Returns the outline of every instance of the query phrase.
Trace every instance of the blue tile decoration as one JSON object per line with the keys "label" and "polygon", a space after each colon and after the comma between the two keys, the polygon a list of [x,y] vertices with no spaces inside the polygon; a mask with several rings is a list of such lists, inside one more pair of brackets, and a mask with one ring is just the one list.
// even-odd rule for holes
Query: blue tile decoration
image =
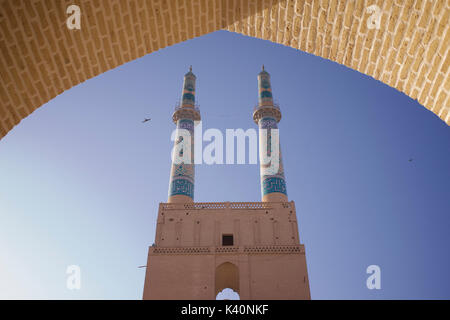
{"label": "blue tile decoration", "polygon": [[275,192],[283,193],[283,194],[287,195],[285,179],[280,177],[271,176],[262,180],[262,191],[263,195],[264,195]]}
{"label": "blue tile decoration", "polygon": [[270,81],[270,75],[265,71],[263,71],[258,74],[258,85],[259,99],[259,103],[269,103],[269,105],[272,101],[272,91]]}
{"label": "blue tile decoration", "polygon": [[186,179],[172,179],[172,180],[169,187],[169,196],[180,195],[185,195],[192,198],[194,197],[194,183]]}
{"label": "blue tile decoration", "polygon": [[[193,198],[194,194],[194,184],[195,168],[194,164],[187,164],[182,162],[177,164],[173,163],[172,165],[171,174],[169,185],[169,197],[175,195],[185,195],[189,197]],[[194,134],[194,121],[191,119],[179,119],[177,122],[177,129],[184,129],[189,131],[192,138]],[[183,142],[183,138],[180,134],[175,140],[177,144]],[[183,154],[183,150],[180,150],[180,158]],[[190,155],[193,157],[193,151]],[[193,138],[192,140],[192,145],[193,143]],[[192,151],[193,149],[193,144],[192,146]]]}
{"label": "blue tile decoration", "polygon": [[[274,192],[278,192],[287,195],[285,178],[284,175],[284,170],[282,160],[281,146],[280,145],[279,164],[278,170],[276,174],[266,174],[266,173],[270,165],[261,165],[261,190],[263,196]],[[272,117],[264,117],[259,120],[259,129],[267,129],[267,155],[270,156],[271,154],[271,141],[272,137],[271,130],[278,128],[276,119]]]}
{"label": "blue tile decoration", "polygon": [[265,89],[269,89],[270,87],[270,81],[269,83],[268,79],[264,78],[261,81],[261,87]]}
{"label": "blue tile decoration", "polygon": [[271,117],[264,117],[259,120],[259,125],[260,129],[266,129],[267,131],[267,155],[270,156],[271,154],[271,143],[272,139],[271,138],[272,136],[271,129],[278,129],[277,122],[275,118]]}
{"label": "blue tile decoration", "polygon": [[[181,164],[174,160],[171,167],[171,171],[169,183],[169,197],[177,195],[184,195],[193,199],[194,195],[194,188],[195,166],[193,162],[194,156],[194,118],[197,118],[188,112],[179,111],[185,108],[191,108],[195,103],[195,84],[196,78],[192,71],[192,66],[189,71],[185,74],[184,78],[181,103],[177,108],[177,115],[172,118],[176,120],[177,136],[175,140],[175,145],[183,148],[177,148],[180,156]],[[180,132],[180,130],[186,130],[190,133],[191,151],[191,160],[187,159],[183,159],[183,155],[187,155],[187,150],[185,150],[186,145],[177,145],[183,143],[183,139],[189,139],[186,132]],[[189,163],[182,162],[184,160]]]}
{"label": "blue tile decoration", "polygon": [[191,119],[179,119],[177,123],[177,128],[180,129],[185,129],[189,130],[189,131],[192,135],[194,131],[194,121]]}
{"label": "blue tile decoration", "polygon": [[259,120],[260,126],[260,128],[265,129],[274,129],[278,128],[276,119],[272,117],[264,117]]}
{"label": "blue tile decoration", "polygon": [[267,90],[263,90],[262,92],[261,90],[261,98],[272,98],[272,94],[271,92]]}
{"label": "blue tile decoration", "polygon": [[191,179],[193,182],[194,178],[194,166],[191,164],[186,164],[183,163],[179,164],[173,164],[172,172],[172,176],[175,177],[187,177]]}
{"label": "blue tile decoration", "polygon": [[195,102],[195,77],[192,72],[188,72],[185,76],[184,80],[182,96],[182,104],[189,104],[193,105]]}
{"label": "blue tile decoration", "polygon": [[195,96],[191,93],[184,93],[183,96],[183,103],[191,102],[189,103],[193,104],[195,101]]}

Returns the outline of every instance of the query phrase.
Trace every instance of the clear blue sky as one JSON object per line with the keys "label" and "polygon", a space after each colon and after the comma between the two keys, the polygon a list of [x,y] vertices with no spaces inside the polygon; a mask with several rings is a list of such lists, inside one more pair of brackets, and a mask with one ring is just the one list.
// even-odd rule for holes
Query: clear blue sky
{"label": "clear blue sky", "polygon": [[[450,129],[443,121],[407,96],[371,78],[332,62],[290,48],[224,31],[220,31],[175,45],[126,64],[70,89],[40,108],[22,122],[0,141],[0,298],[113,299],[141,299],[145,270],[136,267],[146,264],[148,246],[153,244],[158,203],[167,201],[172,130],[171,113],[181,94],[183,76],[191,63],[197,78],[197,96],[201,109],[204,129],[257,128],[250,117],[257,100],[257,76],[263,62],[271,75],[274,98],[281,104],[283,118],[279,125],[289,200],[296,202],[301,242],[305,243],[312,299],[450,298]],[[260,201],[259,165],[198,165],[196,171],[196,201]],[[81,291],[66,290],[66,267],[73,264],[81,266]],[[372,264],[381,266],[381,290],[367,290],[366,285],[366,267]],[[151,123],[141,124],[143,117],[152,117]]]}

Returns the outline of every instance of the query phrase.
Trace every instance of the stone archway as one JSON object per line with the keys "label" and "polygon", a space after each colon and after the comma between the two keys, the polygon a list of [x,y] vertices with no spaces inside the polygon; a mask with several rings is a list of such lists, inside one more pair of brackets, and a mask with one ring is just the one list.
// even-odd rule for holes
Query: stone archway
{"label": "stone archway", "polygon": [[[417,100],[428,109],[450,125],[449,28],[449,2],[429,0],[186,0],[61,0],[54,1],[35,0],[0,0],[0,138],[4,136],[23,119],[39,107],[62,92],[84,81],[127,62],[170,45],[222,29],[283,44],[339,63],[379,80]],[[69,30],[66,26],[67,15],[66,10],[70,4],[77,4],[81,9],[81,30]],[[381,11],[379,28],[368,28],[367,20],[374,15],[367,8],[375,3]]]}

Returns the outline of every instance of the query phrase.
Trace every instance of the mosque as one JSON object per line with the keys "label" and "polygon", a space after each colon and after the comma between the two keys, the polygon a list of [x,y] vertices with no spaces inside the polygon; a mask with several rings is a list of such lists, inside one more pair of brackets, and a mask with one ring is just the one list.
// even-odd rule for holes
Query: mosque
{"label": "mosque", "polygon": [[304,245],[300,244],[295,205],[294,201],[288,201],[285,179],[278,139],[278,124],[281,119],[281,108],[273,102],[270,75],[263,67],[258,76],[258,103],[253,112],[253,120],[258,125],[261,189],[262,202],[194,202],[195,169],[194,158],[194,132],[196,124],[201,120],[200,110],[195,103],[195,86],[196,78],[191,68],[184,78],[181,103],[175,109],[172,119],[177,128],[170,178],[167,203],[159,203],[155,241],[149,248],[143,299],[200,300],[214,300],[223,289],[232,289],[242,300],[259,299],[310,299],[310,292]]}

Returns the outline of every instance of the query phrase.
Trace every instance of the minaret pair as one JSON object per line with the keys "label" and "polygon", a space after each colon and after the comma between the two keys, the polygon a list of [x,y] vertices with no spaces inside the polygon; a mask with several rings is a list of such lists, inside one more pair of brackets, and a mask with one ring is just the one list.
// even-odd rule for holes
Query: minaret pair
{"label": "minaret pair", "polygon": [[[285,179],[278,139],[278,129],[277,124],[281,118],[281,113],[279,108],[273,101],[269,72],[265,71],[263,66],[258,76],[258,89],[259,93],[258,102],[253,114],[253,119],[259,128],[259,144],[260,168],[262,202],[287,202],[287,197]],[[195,105],[195,83],[196,79],[191,66],[189,72],[185,74],[184,79],[181,105],[177,106],[173,116],[173,120],[177,127],[169,186],[168,203],[193,202],[194,196],[194,178],[195,174],[194,159],[194,132],[195,122],[201,119],[199,110]],[[271,159],[272,163],[266,161],[262,159]],[[274,151],[280,156],[274,157]],[[277,165],[273,166],[273,161],[277,161]],[[273,149],[275,145],[279,146]]]}

